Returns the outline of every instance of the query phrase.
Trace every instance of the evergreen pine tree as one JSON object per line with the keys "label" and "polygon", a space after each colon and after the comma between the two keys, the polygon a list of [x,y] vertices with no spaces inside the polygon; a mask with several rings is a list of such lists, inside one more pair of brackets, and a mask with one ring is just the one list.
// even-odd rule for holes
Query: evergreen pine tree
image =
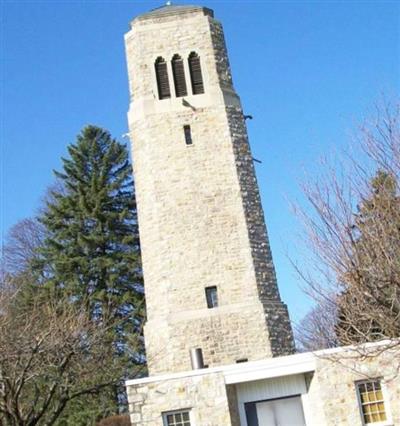
{"label": "evergreen pine tree", "polygon": [[[134,188],[127,148],[113,139],[107,131],[94,126],[86,126],[77,138],[77,142],[68,147],[69,158],[63,158],[63,172],[54,172],[63,185],[63,191],[53,193],[40,220],[45,227],[47,236],[40,250],[40,259],[36,262],[35,269],[40,272],[44,284],[56,295],[66,297],[71,303],[82,304],[88,311],[93,321],[110,324],[114,324],[107,343],[113,345],[117,357],[125,368],[121,372],[121,379],[134,364],[144,363],[144,351],[142,343],[132,351],[128,343],[131,337],[139,334],[144,314],[144,300]],[[121,397],[116,389],[113,393],[114,399],[114,413],[117,412],[118,399]],[[107,409],[107,415],[112,414],[112,410]]]}

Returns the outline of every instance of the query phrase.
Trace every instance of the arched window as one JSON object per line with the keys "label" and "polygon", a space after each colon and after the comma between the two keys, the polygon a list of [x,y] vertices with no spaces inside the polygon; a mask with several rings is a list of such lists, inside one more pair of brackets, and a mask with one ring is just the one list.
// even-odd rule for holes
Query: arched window
{"label": "arched window", "polygon": [[192,90],[193,95],[204,93],[204,88],[202,74],[201,70],[200,59],[197,53],[191,52],[188,58],[189,68],[191,80]]}
{"label": "arched window", "polygon": [[176,98],[177,97],[187,96],[187,90],[184,71],[184,66],[182,58],[178,55],[174,55],[171,62],[172,64],[173,75],[174,81]]}
{"label": "arched window", "polygon": [[166,61],[162,57],[158,57],[155,62],[155,68],[159,98],[160,100],[164,99],[172,97],[171,96],[168,76],[167,65]]}

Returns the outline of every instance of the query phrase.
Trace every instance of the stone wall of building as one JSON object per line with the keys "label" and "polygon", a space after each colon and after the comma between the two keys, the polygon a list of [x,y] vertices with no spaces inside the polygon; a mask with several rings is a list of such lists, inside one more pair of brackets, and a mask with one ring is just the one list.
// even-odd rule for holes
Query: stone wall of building
{"label": "stone wall of building", "polygon": [[[322,424],[329,426],[349,425],[354,426],[363,426],[356,389],[356,382],[368,379],[380,379],[384,391],[385,407],[386,411],[392,418],[386,424],[400,425],[400,393],[399,350],[380,351],[379,349],[375,353],[379,356],[362,356],[357,352],[350,352],[327,356],[323,355],[317,357],[316,371],[310,381],[308,393],[309,405],[313,407],[312,426]],[[361,354],[366,354],[365,350]]]}
{"label": "stone wall of building", "polygon": [[[178,8],[176,13],[145,15],[134,20],[132,29],[126,36],[128,67],[132,100],[129,116],[129,122],[133,144],[133,159],[147,308],[147,323],[145,327],[145,339],[150,375],[190,369],[189,348],[202,347],[206,364],[212,366],[235,362],[239,359],[255,360],[291,352],[293,345],[287,309],[280,299],[254,170],[239,98],[233,90],[231,74],[221,24],[201,8]],[[186,79],[189,94],[183,98],[175,98],[170,60],[177,53],[184,59]],[[172,98],[158,100],[154,63],[160,55],[168,62]],[[193,50],[200,56],[205,94],[191,95],[187,58]],[[207,310],[205,287],[217,286],[219,307]],[[193,144],[186,146],[183,125],[191,128]]]}
{"label": "stone wall of building", "polygon": [[134,387],[128,387],[129,410],[132,426],[147,426],[163,425],[163,413],[176,410],[190,409],[191,424],[205,426],[240,426],[239,419],[232,417],[238,414],[233,410],[231,414],[229,397],[234,398],[232,394],[228,395],[223,376],[220,372],[189,377],[173,379],[166,381],[154,382]]}
{"label": "stone wall of building", "polygon": [[[261,305],[243,303],[229,306],[222,306],[218,309],[201,310],[190,313],[185,312],[182,317],[178,315],[170,316],[168,321],[149,321],[145,327],[146,346],[148,355],[148,364],[151,368],[153,374],[158,374],[167,371],[186,371],[191,369],[191,365],[189,353],[191,348],[202,348],[205,365],[212,366],[234,363],[239,360],[258,360],[272,356],[269,347],[268,331],[265,322],[265,314]],[[258,328],[252,326],[255,322]]]}
{"label": "stone wall of building", "polygon": [[274,266],[268,238],[260,196],[255,173],[253,159],[248,141],[244,117],[241,108],[230,106],[226,109],[232,139],[238,177],[242,195],[242,200],[247,226],[248,236],[254,265],[256,282],[260,300],[264,309],[272,355],[279,356],[294,353],[294,340],[287,307],[282,302],[280,298]]}
{"label": "stone wall of building", "polygon": [[230,426],[241,426],[240,422],[240,418],[237,395],[236,386],[234,385],[228,385],[226,386],[226,390],[228,401],[228,406],[230,414],[230,419],[231,423]]}

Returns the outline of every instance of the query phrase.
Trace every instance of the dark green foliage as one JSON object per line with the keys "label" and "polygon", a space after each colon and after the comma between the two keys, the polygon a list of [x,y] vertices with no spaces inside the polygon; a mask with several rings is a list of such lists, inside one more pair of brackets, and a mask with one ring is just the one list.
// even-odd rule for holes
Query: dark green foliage
{"label": "dark green foliage", "polygon": [[55,291],[71,296],[71,300],[85,303],[94,318],[131,318],[140,314],[139,306],[143,304],[143,291],[134,193],[127,148],[115,140],[105,130],[89,125],[79,134],[76,145],[70,145],[68,149],[70,159],[63,159],[63,172],[55,172],[58,178],[64,183],[65,189],[64,193],[54,193],[54,201],[47,204],[47,210],[41,219],[50,235],[46,240],[41,251],[42,256],[41,265],[47,283],[53,287]]}
{"label": "dark green foliage", "polygon": [[97,424],[97,421],[105,416],[111,416],[117,412],[118,412],[114,390],[112,386],[110,386],[97,393],[90,395],[85,395],[69,402],[69,403],[65,410],[55,424],[58,426],[93,426]]}
{"label": "dark green foliage", "polygon": [[65,194],[54,193],[54,201],[48,204],[46,214],[40,219],[50,233],[41,252],[47,269],[49,281],[56,287],[76,298],[89,302],[94,315],[105,315],[108,311],[119,312],[124,316],[142,298],[142,287],[139,257],[139,243],[137,230],[135,204],[131,171],[126,147],[111,138],[108,132],[93,126],[85,127],[76,143],[68,148],[70,159],[63,159],[64,172],[55,172],[65,185]]}
{"label": "dark green foliage", "polygon": [[[35,261],[34,268],[43,284],[53,296],[66,298],[73,304],[84,306],[93,321],[108,324],[116,324],[103,345],[112,345],[116,356],[124,367],[121,371],[120,377],[121,381],[135,365],[144,363],[144,351],[142,339],[135,339],[140,334],[144,315],[144,298],[134,190],[131,167],[126,146],[119,143],[106,131],[94,126],[88,126],[78,135],[76,144],[68,146],[69,158],[63,158],[63,170],[55,173],[64,190],[52,192],[40,222],[44,225],[47,236],[39,251],[39,259]],[[104,403],[104,413],[99,412],[98,401],[85,403],[79,408],[80,401],[73,402],[77,412],[83,414],[88,407],[92,416],[94,408],[100,418],[117,412],[122,395],[118,389],[108,389],[113,408]],[[73,424],[83,424],[89,421],[73,419]],[[69,423],[74,415],[67,413]],[[131,340],[136,343],[132,349]]]}
{"label": "dark green foliage", "polygon": [[105,418],[98,423],[97,426],[129,426],[131,425],[129,416],[125,415],[127,416],[113,416],[106,418]]}

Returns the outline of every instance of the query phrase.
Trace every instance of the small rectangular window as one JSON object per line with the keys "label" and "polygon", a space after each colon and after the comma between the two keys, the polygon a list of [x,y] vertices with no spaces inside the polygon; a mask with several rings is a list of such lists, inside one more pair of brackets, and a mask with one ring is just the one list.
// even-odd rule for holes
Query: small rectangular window
{"label": "small rectangular window", "polygon": [[356,383],[361,412],[363,417],[363,425],[380,424],[387,421],[387,414],[385,408],[384,400],[380,380],[369,380]]}
{"label": "small rectangular window", "polygon": [[193,143],[192,138],[190,125],[185,125],[184,127],[184,131],[185,141],[186,145],[192,145]]}
{"label": "small rectangular window", "polygon": [[208,308],[214,308],[218,306],[218,300],[217,291],[217,287],[215,286],[211,286],[213,287],[206,287],[205,289],[207,305]]}
{"label": "small rectangular window", "polygon": [[168,412],[164,414],[163,413],[164,426],[191,426],[190,417],[190,411],[188,410],[182,410],[184,411],[180,411]]}

